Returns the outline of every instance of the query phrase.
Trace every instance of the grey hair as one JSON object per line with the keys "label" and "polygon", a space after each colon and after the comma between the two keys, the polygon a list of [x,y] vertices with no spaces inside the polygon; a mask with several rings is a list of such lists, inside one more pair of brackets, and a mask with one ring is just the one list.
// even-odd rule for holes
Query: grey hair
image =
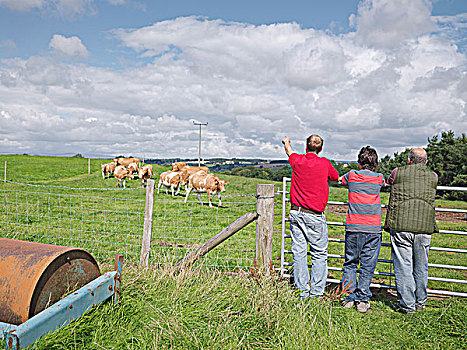
{"label": "grey hair", "polygon": [[426,163],[427,161],[427,155],[425,151],[423,149],[419,148],[415,148],[410,151],[408,156],[412,164],[413,163],[415,164],[420,163]]}

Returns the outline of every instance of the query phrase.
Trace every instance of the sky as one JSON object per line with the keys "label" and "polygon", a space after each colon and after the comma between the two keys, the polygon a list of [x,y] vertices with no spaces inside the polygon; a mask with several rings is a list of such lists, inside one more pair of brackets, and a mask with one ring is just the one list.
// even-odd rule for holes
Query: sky
{"label": "sky", "polygon": [[458,136],[467,131],[467,0],[322,0],[256,1],[173,0],[169,2],[146,0],[0,0],[0,153],[35,154],[81,154],[89,156],[141,156],[147,158],[198,158],[199,127],[193,122],[209,123],[202,127],[202,157],[286,159],[281,139],[289,135],[294,151],[304,153],[305,139],[311,134],[319,134],[324,140],[323,156],[337,160],[355,160],[361,147],[369,145],[376,149],[380,157],[412,147],[424,147],[429,138],[451,129]]}

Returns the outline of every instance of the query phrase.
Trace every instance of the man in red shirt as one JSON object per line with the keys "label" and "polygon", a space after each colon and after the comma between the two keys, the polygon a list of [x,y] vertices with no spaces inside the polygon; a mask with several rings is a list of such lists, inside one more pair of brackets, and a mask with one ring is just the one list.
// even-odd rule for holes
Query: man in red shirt
{"label": "man in red shirt", "polygon": [[[324,211],[328,201],[329,193],[329,187],[328,180],[337,181],[339,177],[338,173],[329,160],[318,156],[323,147],[323,139],[317,135],[310,135],[306,141],[306,155],[301,155],[294,153],[290,144],[290,139],[286,136],[282,141],[291,166],[293,171],[290,194],[291,210],[289,215],[293,257],[294,281],[297,288],[301,291],[300,298],[305,299],[309,297],[319,297],[323,295],[327,276],[327,261],[328,231]],[[312,265],[310,278],[307,261],[307,243],[310,247]]]}

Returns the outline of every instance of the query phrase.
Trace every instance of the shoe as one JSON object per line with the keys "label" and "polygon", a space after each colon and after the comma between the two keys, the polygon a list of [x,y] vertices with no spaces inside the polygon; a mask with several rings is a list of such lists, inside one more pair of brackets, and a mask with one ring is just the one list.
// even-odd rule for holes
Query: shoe
{"label": "shoe", "polygon": [[415,314],[415,310],[404,308],[399,304],[397,304],[393,306],[394,311],[395,311],[402,314],[406,315],[411,316],[414,314]]}
{"label": "shoe", "polygon": [[368,301],[359,301],[361,302],[357,302],[357,304],[356,308],[358,312],[362,313],[366,313],[370,307],[370,302]]}
{"label": "shoe", "polygon": [[353,308],[355,304],[356,303],[352,300],[344,300],[342,303],[343,308]]}
{"label": "shoe", "polygon": [[425,306],[417,306],[415,307],[416,311],[423,311],[424,307]]}

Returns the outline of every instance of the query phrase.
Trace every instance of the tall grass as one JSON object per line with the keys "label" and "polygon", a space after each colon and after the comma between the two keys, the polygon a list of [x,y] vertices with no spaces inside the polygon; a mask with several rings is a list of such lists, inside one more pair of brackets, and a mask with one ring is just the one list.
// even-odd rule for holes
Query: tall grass
{"label": "tall grass", "polygon": [[377,294],[369,312],[363,315],[351,309],[343,309],[340,305],[340,295],[329,289],[324,299],[300,301],[288,282],[280,279],[275,275],[262,277],[254,272],[244,271],[234,274],[230,274],[204,268],[199,265],[191,269],[177,272],[169,268],[142,270],[126,265],[124,272],[124,279],[121,301],[116,305],[107,303],[88,313],[63,329],[44,338],[37,344],[36,349],[408,349],[458,349],[466,346],[466,332],[467,302],[454,299],[430,300],[425,310],[410,317],[395,313],[390,306],[391,302],[383,292]]}

